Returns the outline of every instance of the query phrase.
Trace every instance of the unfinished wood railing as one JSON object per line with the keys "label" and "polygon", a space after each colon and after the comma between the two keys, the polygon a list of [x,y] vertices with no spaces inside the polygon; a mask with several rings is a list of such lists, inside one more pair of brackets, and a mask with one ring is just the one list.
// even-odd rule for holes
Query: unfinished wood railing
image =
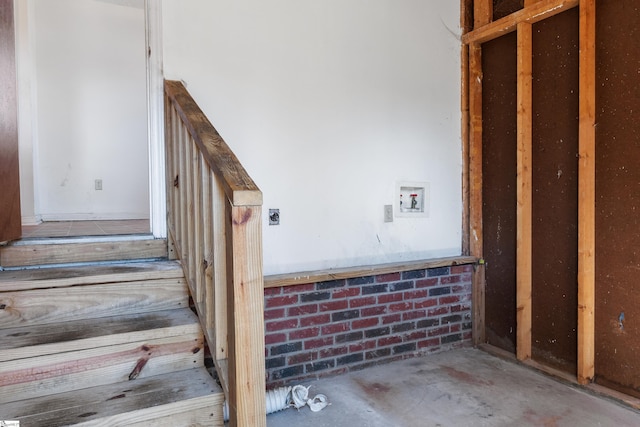
{"label": "unfinished wood railing", "polygon": [[168,220],[170,237],[182,266],[229,404],[231,426],[266,426],[262,250],[261,220],[262,194],[236,157],[180,82],[165,81],[165,117],[167,166]]}

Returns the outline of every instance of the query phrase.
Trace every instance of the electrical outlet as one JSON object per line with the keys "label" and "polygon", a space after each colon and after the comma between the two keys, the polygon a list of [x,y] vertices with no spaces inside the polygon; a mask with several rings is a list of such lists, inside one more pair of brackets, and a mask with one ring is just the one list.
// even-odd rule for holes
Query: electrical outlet
{"label": "electrical outlet", "polygon": [[393,209],[392,205],[384,205],[384,222],[393,222]]}
{"label": "electrical outlet", "polygon": [[100,179],[96,179],[95,182],[95,190],[101,190],[103,189],[102,184],[102,180]]}
{"label": "electrical outlet", "polygon": [[269,209],[269,225],[279,225],[280,217],[279,209]]}

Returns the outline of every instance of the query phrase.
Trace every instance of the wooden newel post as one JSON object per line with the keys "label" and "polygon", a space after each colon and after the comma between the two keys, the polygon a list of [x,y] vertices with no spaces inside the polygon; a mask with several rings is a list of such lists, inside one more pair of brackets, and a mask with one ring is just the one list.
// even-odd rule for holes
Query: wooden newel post
{"label": "wooden newel post", "polygon": [[264,294],[262,262],[261,206],[232,206],[230,246],[228,250],[232,250],[232,255],[227,258],[232,264],[232,276],[228,294],[229,345],[230,349],[229,362],[229,391],[230,425],[242,427],[266,427],[264,331]]}

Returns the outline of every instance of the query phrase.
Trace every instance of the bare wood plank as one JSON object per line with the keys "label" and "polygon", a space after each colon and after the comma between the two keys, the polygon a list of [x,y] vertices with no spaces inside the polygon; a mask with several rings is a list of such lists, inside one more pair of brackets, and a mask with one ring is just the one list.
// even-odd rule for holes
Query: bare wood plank
{"label": "bare wood plank", "polygon": [[46,289],[0,293],[0,328],[10,328],[31,325],[37,325],[94,318],[188,307],[188,296],[184,279],[174,278],[140,282],[132,282],[64,288]]}
{"label": "bare wood plank", "polygon": [[517,201],[516,213],[517,217],[516,246],[517,260],[516,279],[517,285],[516,292],[517,315],[516,348],[518,360],[526,360],[531,358],[532,336],[532,166],[532,25],[527,23],[519,23],[518,27],[517,42],[517,72],[518,76],[517,89]]}
{"label": "bare wood plank", "polygon": [[[52,397],[45,397],[3,405],[3,414],[19,420],[25,425],[33,427],[44,427],[68,425],[137,426],[172,426],[183,425],[223,427],[222,406],[225,397],[214,381],[203,368],[165,374],[160,376],[65,393]],[[84,421],[77,425],[78,420]]]}
{"label": "bare wood plank", "polygon": [[595,142],[596,138],[595,131],[595,89],[596,51],[595,45],[596,33],[596,13],[595,0],[582,0],[580,4],[580,40],[579,77],[580,81],[579,116],[579,127],[578,220],[578,344],[577,377],[580,384],[589,383],[594,378],[595,370],[595,202]]}
{"label": "bare wood plank", "polygon": [[24,358],[41,356],[58,353],[66,353],[111,345],[122,344],[166,337],[200,333],[198,320],[194,313],[188,308],[147,313],[123,315],[43,325],[4,329],[0,329],[0,362]]}
{"label": "bare wood plank", "polygon": [[516,30],[517,25],[522,22],[533,24],[542,20],[553,16],[574,7],[578,6],[581,0],[541,0],[529,6],[491,23],[481,27],[477,27],[472,31],[467,33],[462,36],[462,40],[464,44],[477,43],[483,43],[501,36]]}
{"label": "bare wood plank", "polygon": [[276,275],[265,276],[264,281],[265,288],[271,288],[285,286],[314,283],[326,281],[386,274],[391,273],[452,266],[474,264],[478,261],[474,256],[456,256],[442,258],[423,260],[378,264],[363,266],[349,267],[326,270],[291,273]]}
{"label": "bare wood plank", "polygon": [[181,250],[180,257],[181,262],[185,271],[185,275],[188,275],[188,251],[189,245],[188,224],[189,220],[188,203],[188,177],[190,166],[188,159],[187,149],[189,137],[187,131],[182,124],[179,128],[179,136],[177,141],[179,149],[180,168],[179,177],[180,182],[179,185],[180,196],[179,200],[180,216],[181,220],[179,225],[180,245]]}
{"label": "bare wood plank", "polygon": [[229,326],[233,332],[229,334],[230,353],[229,362],[229,390],[230,426],[245,426],[266,427],[266,403],[264,398],[265,382],[264,329],[264,304],[262,260],[261,207],[234,207],[231,211],[231,241],[229,257],[232,267],[231,285],[228,290],[229,312]]}
{"label": "bare wood plank", "polygon": [[470,237],[469,224],[469,49],[468,45],[462,45],[461,50],[461,129],[462,151],[462,197],[463,201],[462,222],[462,255],[470,255],[469,239]]}
{"label": "bare wood plank", "polygon": [[202,367],[204,363],[203,339],[201,335],[178,336],[96,348],[74,352],[48,355],[4,362],[0,362],[0,370],[3,374],[0,378],[0,403],[12,402],[96,386],[134,380],[138,378],[145,378],[182,369],[186,366],[193,367]]}
{"label": "bare wood plank", "polygon": [[[469,48],[469,77],[468,81],[469,101],[469,226],[470,240],[469,244],[470,254],[477,259],[483,259],[482,190],[482,65],[481,46],[473,43]],[[485,342],[485,281],[484,264],[475,269],[473,277],[472,307],[473,325],[472,331],[474,344],[477,345]]]}
{"label": "bare wood plank", "polygon": [[181,194],[180,185],[181,161],[180,156],[181,150],[179,142],[179,119],[176,110],[171,107],[171,158],[171,167],[172,173],[170,185],[173,203],[172,207],[173,219],[172,225],[174,232],[174,243],[179,250],[177,252],[177,259],[181,254],[182,235],[181,234],[183,219],[181,209]]}
{"label": "bare wood plank", "polygon": [[156,262],[139,262],[122,264],[100,265],[92,265],[86,266],[0,271],[0,292],[35,289],[73,286],[160,279],[183,278],[181,266],[177,262],[158,261]]}
{"label": "bare wood plank", "polygon": [[479,28],[488,24],[492,22],[493,18],[493,0],[474,0],[473,4],[474,8],[474,28]]}
{"label": "bare wood plank", "polygon": [[211,177],[212,184],[211,188],[213,223],[213,244],[212,248],[213,264],[213,282],[214,286],[211,297],[208,301],[207,314],[209,325],[215,327],[215,359],[228,359],[229,341],[228,290],[228,284],[231,279],[228,270],[228,265],[232,261],[228,259],[227,248],[229,244],[226,230],[228,219],[231,215],[227,211],[228,207],[224,189],[216,177],[212,172]]}
{"label": "bare wood plank", "polygon": [[262,204],[262,193],[240,163],[237,158],[186,90],[180,81],[165,81],[165,90],[189,131],[190,135],[198,145],[211,169],[221,178],[221,182],[227,196],[235,206],[249,206]]}
{"label": "bare wood plank", "polygon": [[188,255],[188,266],[185,271],[190,287],[192,296],[195,298],[197,293],[196,284],[196,278],[197,262],[196,255],[197,253],[195,243],[196,243],[195,228],[195,200],[196,196],[194,182],[195,180],[194,171],[197,149],[192,139],[187,136],[186,144],[186,155],[187,167],[185,177],[187,181],[186,192],[186,206],[187,210],[186,233],[186,247]]}
{"label": "bare wood plank", "polygon": [[193,265],[194,269],[196,293],[193,296],[196,304],[200,305],[204,303],[205,295],[204,285],[205,281],[204,253],[205,249],[203,244],[204,238],[203,187],[202,175],[206,168],[206,164],[201,154],[196,149],[195,158],[193,183],[194,191],[194,214],[193,218],[194,228],[194,246],[195,252]]}
{"label": "bare wood plank", "polygon": [[11,245],[0,248],[0,265],[6,267],[35,266],[39,265],[110,261],[119,261],[139,259],[167,258],[167,248],[166,239],[146,239],[144,240],[131,240],[58,244],[47,244]]}

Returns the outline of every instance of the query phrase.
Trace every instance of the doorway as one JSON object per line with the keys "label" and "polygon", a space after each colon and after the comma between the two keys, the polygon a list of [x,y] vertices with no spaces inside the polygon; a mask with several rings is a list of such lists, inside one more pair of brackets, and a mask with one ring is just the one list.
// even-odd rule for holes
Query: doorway
{"label": "doorway", "polygon": [[[148,100],[147,9],[144,0],[61,0],[56,2],[34,0],[27,2],[16,2],[17,52],[19,76],[20,124],[20,154],[23,238],[151,233],[151,205],[150,158],[157,150],[148,134],[151,104]],[[156,228],[152,231],[156,237],[162,237],[163,231]],[[158,139],[157,130],[151,135]]]}

